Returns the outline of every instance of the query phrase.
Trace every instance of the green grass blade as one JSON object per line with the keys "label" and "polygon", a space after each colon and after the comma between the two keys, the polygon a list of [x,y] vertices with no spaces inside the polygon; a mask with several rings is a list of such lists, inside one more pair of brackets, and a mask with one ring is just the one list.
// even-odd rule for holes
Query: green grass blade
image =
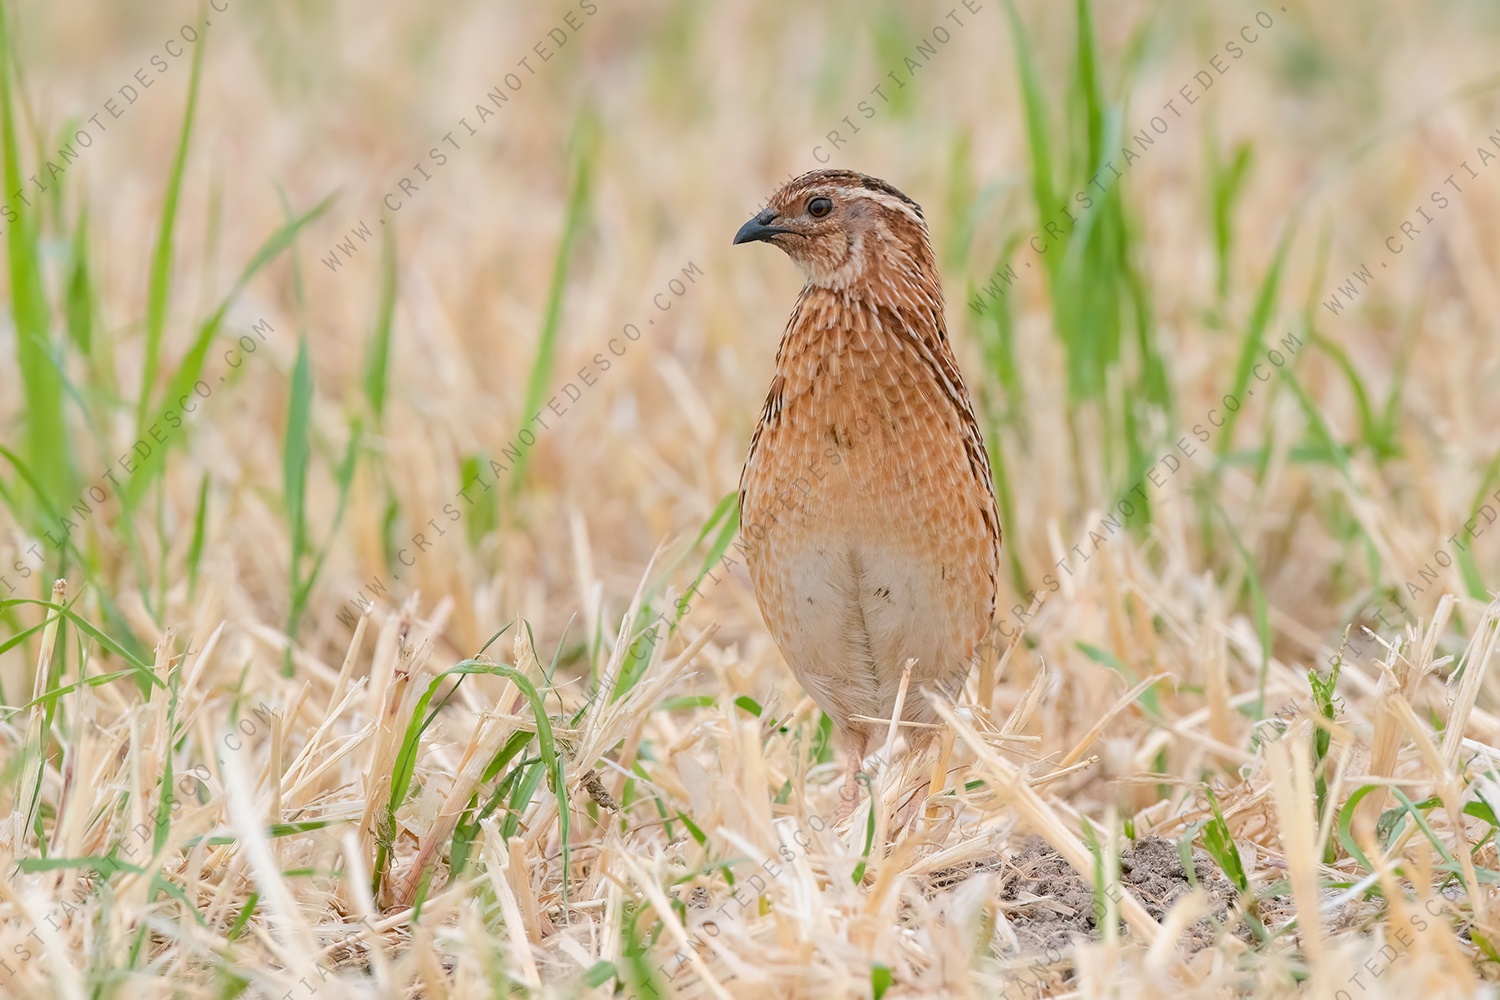
{"label": "green grass blade", "polygon": [[1018,525],[1010,479],[1009,462],[997,429],[992,428],[989,438],[989,453],[992,470],[992,485],[995,493],[1002,529],[1002,542],[1006,539],[1013,540],[1008,544],[1002,544],[1002,557],[1009,560],[1011,580],[1018,594],[1026,594],[1030,589],[1017,547],[1014,543]]}
{"label": "green grass blade", "polygon": [[496,501],[492,492],[493,484],[482,492],[477,488],[483,481],[483,475],[489,471],[490,462],[488,454],[482,453],[466,456],[461,463],[460,476],[461,489],[474,489],[475,502],[465,519],[466,536],[471,547],[479,545],[480,541],[496,530],[498,522]]}
{"label": "green grass blade", "polygon": [[1217,269],[1216,285],[1217,295],[1221,302],[1228,296],[1234,233],[1233,208],[1243,190],[1252,161],[1252,145],[1243,142],[1236,145],[1226,167],[1220,159],[1216,147],[1210,140],[1210,204]]}
{"label": "green grass blade", "polygon": [[[692,545],[685,554],[645,592],[638,614],[638,620],[649,623],[629,649],[610,697],[611,702],[617,701],[631,691],[644,674],[649,665],[657,642],[673,634],[691,608],[691,600],[704,579],[720,561],[739,531],[738,492],[730,492],[724,496],[711,513]],[[712,533],[714,538],[693,581],[678,599],[671,620],[666,622],[666,635],[657,635],[667,617],[665,609],[658,615],[656,602],[666,584],[687,555],[697,550]],[[641,639],[647,635],[655,636],[642,647]]]}
{"label": "green grass blade", "polygon": [[1202,831],[1204,846],[1219,865],[1220,869],[1242,893],[1249,891],[1249,881],[1238,851],[1212,788],[1207,788],[1206,793],[1214,818],[1205,823]]}
{"label": "green grass blade", "polygon": [[77,869],[96,872],[106,876],[119,872],[141,875],[145,873],[144,869],[116,859],[112,856],[99,856],[33,858],[22,858],[16,860],[17,871],[31,873]]}
{"label": "green grass blade", "polygon": [[205,540],[210,476],[205,472],[201,479],[198,499],[194,519],[194,529],[187,557],[189,580],[189,595],[195,594]]}
{"label": "green grass blade", "polygon": [[[1263,353],[1264,332],[1275,312],[1282,271],[1296,231],[1295,220],[1288,222],[1279,242],[1269,269],[1261,285],[1247,324],[1234,380],[1230,394],[1243,401],[1252,374],[1253,366]],[[1241,408],[1231,413],[1226,410],[1224,425],[1220,431],[1216,451],[1221,461],[1230,448]]]}
{"label": "green grass blade", "polygon": [[1376,414],[1367,391],[1351,358],[1341,346],[1311,329],[1309,339],[1331,357],[1347,381],[1354,396],[1360,423],[1361,437],[1378,462],[1398,456],[1400,452],[1399,442],[1393,435],[1394,428]]}
{"label": "green grass blade", "polygon": [[205,44],[201,39],[195,47],[191,65],[186,107],[164,198],[161,219],[149,269],[142,378],[137,405],[138,438],[144,433],[158,367],[169,298],[175,224],[200,87],[202,61]]}
{"label": "green grass blade", "polygon": [[[17,358],[25,401],[26,429],[24,452],[36,475],[38,492],[54,507],[64,506],[75,493],[77,480],[63,409],[63,382],[50,331],[50,313],[41,271],[40,220],[36,209],[12,203],[7,207],[18,216],[6,227],[11,310],[15,325]],[[19,195],[26,190],[18,154],[16,95],[11,84],[16,74],[7,11],[0,7],[0,143],[3,147],[3,173],[7,197]]]}
{"label": "green grass blade", "polygon": [[[465,660],[443,672],[432,680],[415,706],[393,769],[390,795],[385,806],[382,830],[395,830],[395,812],[410,791],[421,734],[436,716],[427,710],[436,692],[453,675],[486,674],[504,677],[514,682],[530,705],[535,723],[540,765],[534,779],[528,773],[516,787],[513,803],[519,798],[528,803],[545,775],[557,799],[559,832],[563,858],[563,899],[566,906],[571,850],[570,815],[563,755],[559,753],[543,700],[530,679],[513,667],[479,660]],[[389,852],[389,843],[380,843],[377,848],[377,859],[373,874],[377,891]],[[519,810],[513,810],[512,815],[519,820]]]}
{"label": "green grass blade", "polygon": [[1253,558],[1245,547],[1222,505],[1215,497],[1213,502],[1225,525],[1226,530],[1242,560],[1250,595],[1260,654],[1257,695],[1254,718],[1264,718],[1266,689],[1272,640],[1268,604]]}
{"label": "green grass blade", "polygon": [[338,497],[333,522],[329,530],[327,542],[317,552],[311,569],[305,574],[300,585],[293,595],[294,606],[297,610],[297,621],[305,610],[308,599],[320,573],[346,511],[363,436],[363,428],[357,420],[351,428],[344,456],[336,470],[335,475]]}
{"label": "green grass blade", "polygon": [[60,615],[75,626],[79,631],[102,647],[125,661],[139,674],[143,674],[152,683],[159,687],[165,686],[155,675],[154,667],[142,657],[128,650],[124,642],[118,642],[75,613],[70,606],[65,606],[46,601],[24,598],[11,598],[0,602],[0,609],[24,605],[33,605],[47,609]]}
{"label": "green grass blade", "polygon": [[[291,378],[286,428],[283,446],[283,498],[285,514],[290,532],[290,584],[293,595],[301,591],[302,566],[307,547],[306,490],[311,448],[309,428],[313,389],[311,362],[306,333],[299,336],[297,355]],[[293,639],[296,635],[296,622],[300,609],[295,600],[291,607],[287,633]],[[291,664],[289,657],[284,667],[289,676]]]}
{"label": "green grass blade", "polygon": [[[47,494],[41,478],[31,467],[30,463],[22,456],[0,444],[0,455],[10,463],[20,480],[30,487],[36,504],[37,517],[45,519],[41,522],[44,532],[56,528],[61,536],[61,546],[71,552],[81,561],[83,557],[73,542],[71,533],[60,527],[61,519],[60,510],[66,510],[66,507],[59,508]],[[7,490],[7,500],[13,507],[21,506]],[[53,540],[49,535],[49,543]]]}
{"label": "green grass blade", "polygon": [[703,526],[694,544],[694,550],[714,532],[714,540],[707,551],[692,583],[678,603],[673,625],[674,630],[690,609],[689,596],[696,594],[701,583],[720,562],[739,530],[738,491],[733,491],[723,497]]}
{"label": "green grass blade", "polygon": [[1006,0],[1006,10],[1011,25],[1016,64],[1020,79],[1026,130],[1031,160],[1033,197],[1040,221],[1050,219],[1055,209],[1054,178],[1043,84],[1033,56],[1033,47],[1013,0]]}
{"label": "green grass blade", "polygon": [[[562,232],[553,268],[536,355],[530,372],[520,420],[527,424],[540,410],[553,378],[563,302],[575,245],[583,222],[588,201],[597,142],[594,120],[591,113],[585,113],[576,126],[573,139],[575,149],[572,176]],[[532,449],[523,450],[514,464],[509,492],[514,497],[521,488]]]}
{"label": "green grass blade", "polygon": [[530,680],[514,667],[467,659],[445,673],[486,673],[505,677],[513,681],[526,698],[533,712],[541,762],[545,766],[554,795],[557,799],[559,834],[562,856],[562,896],[565,909],[567,905],[571,850],[570,807],[568,799],[564,756],[558,752],[550,719],[546,712],[543,700]]}
{"label": "green grass blade", "polygon": [[1337,467],[1346,479],[1353,483],[1353,475],[1348,458],[1348,448],[1338,442],[1319,409],[1294,372],[1283,368],[1280,373],[1285,382],[1292,390],[1308,422],[1311,433],[1318,443],[1316,447],[1307,449],[1307,453],[1321,456],[1324,461]]}
{"label": "green grass blade", "polygon": [[[288,247],[300,229],[321,215],[332,202],[326,199],[305,214],[285,224],[263,243],[215,311],[202,323],[180,366],[169,382],[153,422],[169,422],[166,413],[171,410],[177,420],[182,419],[178,413],[179,401],[192,393],[194,385],[200,378],[208,351],[230,306],[248,282],[268,263]],[[167,438],[166,443],[154,448],[141,462],[120,493],[128,513],[136,508],[142,495],[165,469],[166,456],[182,435]]]}
{"label": "green grass blade", "polygon": [[92,281],[90,274],[87,237],[88,213],[85,207],[80,212],[70,248],[70,269],[64,301],[66,322],[70,339],[79,352],[87,356],[93,353],[93,328],[95,311]]}
{"label": "green grass blade", "polygon": [[1098,68],[1098,53],[1089,0],[1076,0],[1075,8],[1076,28],[1076,58],[1074,84],[1076,98],[1083,106],[1087,161],[1091,168],[1102,160],[1104,126],[1104,100]]}
{"label": "green grass blade", "polygon": [[1473,544],[1478,535],[1469,535],[1468,524],[1473,524],[1477,533],[1482,533],[1489,522],[1484,515],[1484,508],[1495,516],[1495,508],[1485,503],[1493,486],[1500,478],[1500,452],[1496,452],[1481,478],[1479,487],[1468,509],[1475,514],[1455,535],[1459,537],[1459,544],[1455,546],[1457,562],[1469,596],[1478,601],[1486,602],[1491,599],[1477,566],[1473,553]]}
{"label": "green grass blade", "polygon": [[377,428],[383,420],[387,396],[392,327],[398,284],[396,245],[392,227],[386,227],[383,240],[379,295],[373,332],[364,372],[364,388]]}

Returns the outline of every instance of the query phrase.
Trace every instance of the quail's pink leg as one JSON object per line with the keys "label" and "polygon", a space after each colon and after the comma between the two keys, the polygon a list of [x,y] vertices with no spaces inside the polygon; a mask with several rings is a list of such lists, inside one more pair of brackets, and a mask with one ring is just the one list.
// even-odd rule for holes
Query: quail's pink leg
{"label": "quail's pink leg", "polygon": [[863,731],[858,731],[849,734],[844,741],[848,757],[845,779],[840,794],[840,807],[833,825],[841,823],[852,814],[859,799],[859,777],[867,750],[868,734]]}

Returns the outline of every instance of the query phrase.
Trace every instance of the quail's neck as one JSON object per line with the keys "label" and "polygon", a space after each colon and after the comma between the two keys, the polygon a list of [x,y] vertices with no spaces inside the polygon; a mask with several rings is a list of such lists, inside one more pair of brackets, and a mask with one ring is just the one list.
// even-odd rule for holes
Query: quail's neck
{"label": "quail's neck", "polygon": [[787,332],[787,339],[829,339],[841,342],[846,334],[857,342],[872,334],[943,340],[945,327],[942,293],[936,277],[913,268],[884,268],[878,276],[867,276],[846,286],[837,288],[811,282],[805,285],[797,301]]}

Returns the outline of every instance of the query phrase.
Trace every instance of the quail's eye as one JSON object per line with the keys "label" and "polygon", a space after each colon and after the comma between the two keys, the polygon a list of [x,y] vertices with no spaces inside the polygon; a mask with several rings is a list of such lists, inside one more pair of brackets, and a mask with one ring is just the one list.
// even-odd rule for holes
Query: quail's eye
{"label": "quail's eye", "polygon": [[829,214],[833,207],[832,201],[826,197],[815,197],[808,203],[807,210],[810,215],[815,218],[821,218]]}

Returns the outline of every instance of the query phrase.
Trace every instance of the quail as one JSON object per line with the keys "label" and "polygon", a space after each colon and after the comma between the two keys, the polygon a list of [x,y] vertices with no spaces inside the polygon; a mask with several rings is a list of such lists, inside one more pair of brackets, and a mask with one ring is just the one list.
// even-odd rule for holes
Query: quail
{"label": "quail", "polygon": [[851,170],[815,170],[787,182],[735,236],[734,244],[763,241],[782,249],[806,277],[779,346],[773,378],[743,468],[738,502],[748,572],[766,624],[792,672],[831,721],[848,759],[841,818],[852,812],[860,769],[875,735],[894,712],[903,671],[913,665],[900,719],[929,726],[905,727],[910,746],[920,751],[938,720],[930,696],[955,697],[962,688],[995,610],[1001,534],[988,456],[970,399],[947,338],[939,274],[921,207],[891,184]]}

